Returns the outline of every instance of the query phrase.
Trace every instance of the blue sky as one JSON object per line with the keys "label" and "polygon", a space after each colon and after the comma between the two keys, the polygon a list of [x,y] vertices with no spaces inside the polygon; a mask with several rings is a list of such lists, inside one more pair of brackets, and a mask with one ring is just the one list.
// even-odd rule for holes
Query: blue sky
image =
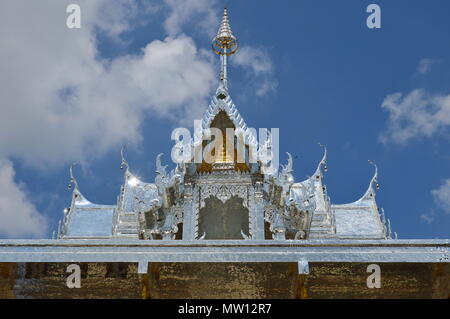
{"label": "blue sky", "polygon": [[[329,167],[325,180],[332,202],[337,204],[355,201],[365,192],[374,170],[367,159],[377,162],[381,188],[377,195],[378,206],[383,207],[400,238],[448,238],[450,231],[450,38],[449,1],[374,1],[351,0],[341,1],[255,1],[170,0],[141,2],[122,0],[112,3],[102,0],[89,2],[47,0],[38,3],[8,0],[0,4],[0,26],[3,43],[0,52],[1,81],[8,84],[1,89],[3,118],[0,122],[0,190],[0,237],[50,237],[64,208],[70,204],[70,193],[67,189],[69,164],[76,161],[82,163],[75,170],[81,190],[88,199],[96,203],[115,204],[124,173],[119,170],[121,145],[128,143],[126,155],[132,171],[145,180],[153,181],[156,155],[163,152],[168,163],[173,143],[169,137],[174,127],[192,125],[190,120],[206,109],[209,98],[217,86],[218,60],[210,51],[211,38],[215,35],[224,4],[228,6],[232,28],[240,43],[240,51],[230,60],[229,79],[231,96],[249,126],[260,128],[280,128],[280,153],[289,152],[295,156],[294,167],[297,182],[313,173],[323,153],[317,142],[327,145]],[[65,7],[70,3],[80,3],[82,15],[82,29],[70,30],[65,27]],[[381,29],[368,29],[366,8],[372,2],[381,6]]]}

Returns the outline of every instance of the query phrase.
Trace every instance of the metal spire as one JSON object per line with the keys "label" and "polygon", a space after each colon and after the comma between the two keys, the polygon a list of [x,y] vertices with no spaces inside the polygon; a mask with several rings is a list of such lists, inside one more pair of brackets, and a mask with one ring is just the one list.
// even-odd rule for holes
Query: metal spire
{"label": "metal spire", "polygon": [[220,77],[221,85],[226,91],[227,87],[227,57],[237,52],[238,47],[238,43],[236,38],[233,34],[229,23],[228,16],[227,8],[224,8],[224,12],[222,20],[217,34],[212,43],[212,49],[216,54],[221,56],[221,72]]}

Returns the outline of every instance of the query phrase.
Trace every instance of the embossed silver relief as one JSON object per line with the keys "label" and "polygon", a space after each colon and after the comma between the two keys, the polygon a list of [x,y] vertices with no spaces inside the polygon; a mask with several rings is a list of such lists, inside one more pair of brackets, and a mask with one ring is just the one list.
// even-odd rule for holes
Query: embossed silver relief
{"label": "embossed silver relief", "polygon": [[158,154],[156,161],[156,173],[155,184],[139,184],[135,186],[133,210],[138,213],[139,229],[140,238],[145,239],[156,239],[158,234],[164,240],[170,240],[175,239],[175,236],[178,231],[178,224],[183,223],[183,214],[184,200],[190,201],[192,197],[190,193],[190,188],[188,183],[188,192],[185,194],[184,179],[185,168],[183,164],[180,164],[167,175],[166,166],[162,166],[161,159],[163,154]]}
{"label": "embossed silver relief", "polygon": [[294,179],[292,174],[293,168],[292,156],[288,153],[288,163],[282,166],[282,170],[278,175],[274,175],[267,179],[264,188],[266,191],[266,198],[268,205],[265,209],[265,220],[270,224],[269,228],[272,234],[272,239],[285,239],[288,233],[293,233],[292,239],[303,239],[307,238],[311,217],[316,208],[315,193],[315,184],[312,178],[306,183],[298,184],[294,191],[293,187]]}
{"label": "embossed silver relief", "polygon": [[135,188],[133,207],[133,211],[138,213],[143,212],[149,211],[153,209],[161,207],[161,199],[155,199],[154,196],[155,190],[153,185],[149,184],[146,184]]}
{"label": "embossed silver relief", "polygon": [[296,196],[296,193],[290,191],[290,195],[287,203],[285,213],[286,211],[285,218],[287,222],[287,227],[295,231],[294,239],[304,239],[307,237],[307,233],[312,216],[316,208],[315,193],[315,186],[312,179],[310,182],[300,187],[300,192],[301,196]]}
{"label": "embossed silver relief", "polygon": [[239,185],[202,185],[200,188],[200,208],[205,208],[205,200],[210,197],[216,197],[224,203],[232,197],[236,196],[243,199],[243,206],[248,208],[248,197],[247,186]]}

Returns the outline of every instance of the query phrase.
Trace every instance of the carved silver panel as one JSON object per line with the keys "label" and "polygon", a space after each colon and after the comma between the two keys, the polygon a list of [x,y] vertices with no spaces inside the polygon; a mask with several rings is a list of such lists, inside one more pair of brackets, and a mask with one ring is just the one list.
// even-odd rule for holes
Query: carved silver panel
{"label": "carved silver panel", "polygon": [[236,196],[243,199],[243,203],[244,207],[248,208],[248,193],[247,186],[243,185],[202,185],[200,188],[200,208],[203,208],[205,205],[205,199],[211,197],[216,197],[224,203],[229,199],[234,196]]}

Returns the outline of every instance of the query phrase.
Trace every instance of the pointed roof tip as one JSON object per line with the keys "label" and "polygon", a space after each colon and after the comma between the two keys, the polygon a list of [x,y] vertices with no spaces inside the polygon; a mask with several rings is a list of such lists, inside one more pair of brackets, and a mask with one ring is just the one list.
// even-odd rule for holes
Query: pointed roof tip
{"label": "pointed roof tip", "polygon": [[77,165],[78,163],[76,162],[74,163],[72,163],[69,168],[70,182],[69,180],[68,188],[69,190],[73,188],[71,187],[74,187],[74,191],[78,191],[78,183],[76,179],[73,174],[73,166]]}
{"label": "pointed roof tip", "polygon": [[374,174],[370,181],[368,188],[365,193],[358,201],[366,200],[371,199],[371,200],[375,200],[376,191],[380,188],[379,184],[378,183],[378,168],[376,164],[372,161],[368,160],[369,163],[374,166]]}
{"label": "pointed roof tip", "polygon": [[323,152],[324,151],[322,159],[320,163],[326,165],[327,159],[327,147],[323,144],[319,142],[318,141],[318,145],[323,148]]}
{"label": "pointed roof tip", "polygon": [[292,155],[288,152],[286,152],[288,159],[287,158],[287,163],[286,165],[282,165],[283,169],[283,173],[292,173],[293,171],[293,159]]}
{"label": "pointed roof tip", "polygon": [[159,153],[156,158],[156,172],[161,175],[167,175],[166,171],[167,165],[162,165],[162,163],[161,159],[164,154],[165,153]]}
{"label": "pointed roof tip", "polygon": [[237,49],[237,39],[232,32],[228,17],[228,12],[225,6],[223,15],[217,34],[213,40],[213,50],[216,54],[221,55],[231,55],[235,53]]}
{"label": "pointed roof tip", "polygon": [[127,144],[124,144],[121,149],[120,153],[121,157],[121,160],[120,169],[122,169],[126,168],[127,172],[129,168],[129,165],[125,158],[124,153],[125,147],[126,149]]}
{"label": "pointed roof tip", "polygon": [[370,183],[370,187],[374,188],[373,187],[375,184],[375,190],[379,190],[380,186],[378,182],[378,168],[376,164],[373,161],[369,160],[368,161],[369,163],[373,165],[375,169],[374,174],[372,178]]}
{"label": "pointed roof tip", "polygon": [[228,17],[228,12],[226,8],[224,8],[224,11],[222,19],[216,38],[218,38],[221,36],[225,36],[225,35],[233,39],[235,39],[234,35],[233,35]]}
{"label": "pointed roof tip", "polygon": [[79,164],[80,163],[76,162],[72,164],[71,164],[69,169],[70,177],[70,181],[68,187],[69,191],[73,186],[72,197],[72,202],[75,203],[90,204],[92,203],[88,200],[86,198],[80,191],[77,179],[74,177],[73,172],[73,168],[74,166]]}
{"label": "pointed roof tip", "polygon": [[374,174],[371,180],[371,183],[376,182],[377,182],[378,174],[378,169],[377,165],[373,162],[374,161],[368,160],[369,164],[373,165],[375,169]]}
{"label": "pointed roof tip", "polygon": [[327,167],[327,150],[326,146],[318,142],[318,145],[323,148],[324,153],[323,154],[322,158],[318,164],[316,170],[314,174],[314,176],[322,176],[322,167],[324,172],[327,172],[328,168]]}

